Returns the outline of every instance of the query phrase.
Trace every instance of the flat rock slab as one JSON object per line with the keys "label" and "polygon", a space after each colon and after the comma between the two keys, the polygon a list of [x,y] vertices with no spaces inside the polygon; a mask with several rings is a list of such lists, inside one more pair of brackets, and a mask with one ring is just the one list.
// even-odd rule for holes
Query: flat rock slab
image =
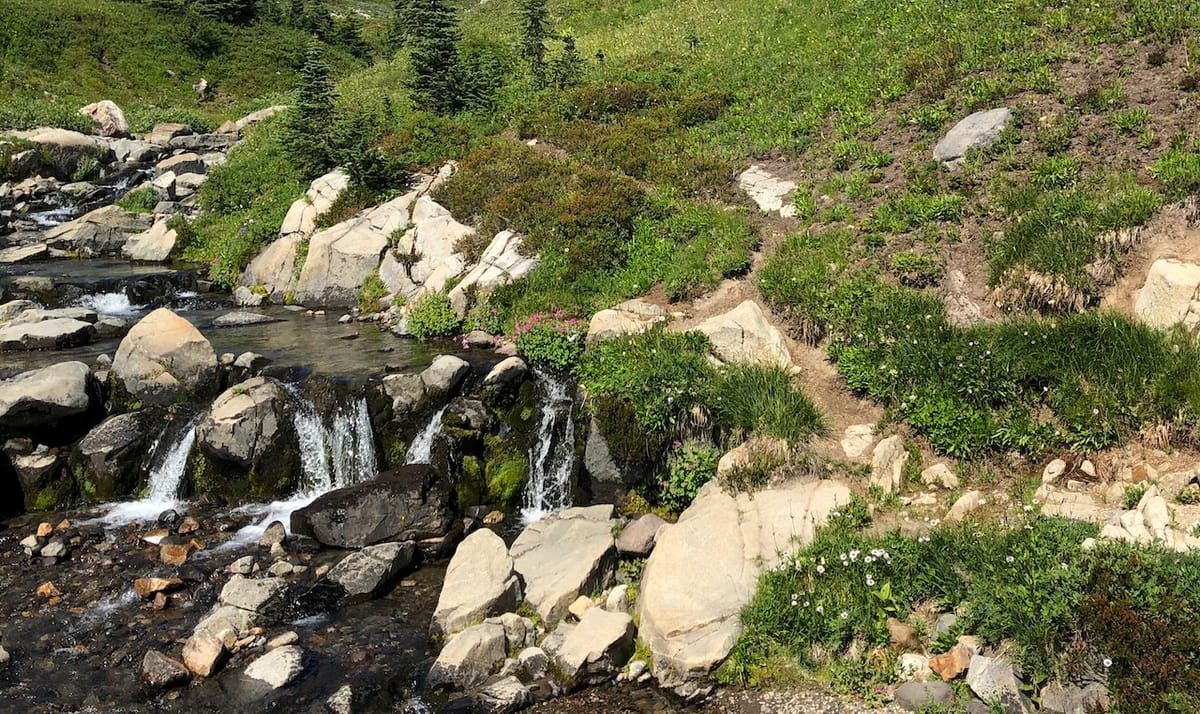
{"label": "flat rock slab", "polygon": [[66,349],[87,344],[95,333],[95,328],[91,323],[71,318],[62,317],[13,325],[0,329],[0,350],[14,351],[21,350],[47,350]]}
{"label": "flat rock slab", "polygon": [[783,216],[794,215],[794,207],[785,204],[785,197],[794,192],[797,186],[795,182],[779,178],[759,165],[753,165],[738,176],[738,185],[755,203],[763,213],[778,212]]}
{"label": "flat rock slab", "polygon": [[368,599],[382,593],[406,569],[412,564],[416,551],[415,544],[410,541],[402,543],[392,542],[369,546],[347,556],[329,571],[327,578],[341,586],[351,601]]}
{"label": "flat rock slab", "polygon": [[998,108],[974,113],[959,121],[936,145],[934,151],[934,159],[945,162],[954,162],[960,159],[972,148],[982,148],[992,144],[1012,119],[1012,111],[1007,108]]}
{"label": "flat rock slab", "polygon": [[566,616],[570,604],[581,595],[603,589],[611,577],[616,557],[616,548],[612,533],[615,523],[611,518],[613,509],[610,505],[567,509],[528,526],[514,542],[510,549],[515,571],[521,576],[525,584],[525,598],[546,623],[554,623]]}
{"label": "flat rock slab", "polygon": [[37,260],[46,259],[50,257],[49,247],[44,243],[38,243],[30,245],[6,248],[0,251],[0,264],[12,264]]}
{"label": "flat rock slab", "polygon": [[213,321],[213,326],[218,328],[231,327],[237,327],[262,324],[266,324],[283,321],[283,318],[246,311],[234,311],[218,317]]}
{"label": "flat rock slab", "polygon": [[676,523],[659,529],[655,549],[647,561],[637,600],[640,617],[640,635],[653,652],[655,676],[664,687],[678,688],[706,675],[728,655],[741,632],[740,611],[752,599],[760,572],[781,562],[783,558],[810,540],[832,512],[850,502],[851,490],[839,480],[789,484],[749,494],[729,495],[714,481],[706,485]]}
{"label": "flat rock slab", "polygon": [[44,368],[22,373],[11,379],[0,381],[0,426],[20,429],[44,427],[64,418],[85,414],[92,407],[91,372],[86,364],[76,361],[61,363]]}
{"label": "flat rock slab", "polygon": [[549,653],[561,672],[574,687],[600,683],[609,679],[628,661],[633,652],[636,633],[631,616],[624,613],[613,613],[600,608],[592,608],[582,618],[577,626],[569,626],[564,637],[551,639],[554,649]]}
{"label": "flat rock slab", "polygon": [[244,674],[250,678],[265,683],[273,689],[277,689],[287,686],[296,680],[304,672],[304,652],[301,647],[294,645],[288,645],[271,650],[254,661],[244,670]]}

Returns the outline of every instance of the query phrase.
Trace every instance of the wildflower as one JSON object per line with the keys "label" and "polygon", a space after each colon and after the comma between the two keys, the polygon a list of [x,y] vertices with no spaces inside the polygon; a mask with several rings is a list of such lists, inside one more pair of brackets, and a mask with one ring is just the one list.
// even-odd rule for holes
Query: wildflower
{"label": "wildflower", "polygon": [[816,569],[817,573],[820,574],[824,574],[825,572],[825,567],[822,565],[818,565]]}
{"label": "wildflower", "polygon": [[940,525],[940,519],[933,519],[930,523],[931,527],[936,527]]}
{"label": "wildflower", "polygon": [[860,556],[862,552],[856,549],[850,551],[849,555],[851,562],[856,561],[859,556]]}
{"label": "wildflower", "polygon": [[1106,657],[1102,660],[1103,665],[1106,669],[1111,667],[1113,663],[1112,659],[1107,657]]}
{"label": "wildflower", "polygon": [[1009,555],[1010,556],[1006,556],[1005,561],[1010,564],[1015,562],[1015,558],[1013,556]]}
{"label": "wildflower", "polygon": [[867,586],[872,586],[876,585],[874,580],[871,576],[867,576],[866,581],[865,581]]}
{"label": "wildflower", "polygon": [[824,610],[823,605],[818,604],[815,609],[817,613],[823,614]]}
{"label": "wildflower", "polygon": [[1025,505],[1023,508],[1024,512],[1030,512],[1033,510],[1031,505]]}
{"label": "wildflower", "polygon": [[844,620],[848,620],[849,615],[848,611],[842,610],[839,615],[840,619]]}

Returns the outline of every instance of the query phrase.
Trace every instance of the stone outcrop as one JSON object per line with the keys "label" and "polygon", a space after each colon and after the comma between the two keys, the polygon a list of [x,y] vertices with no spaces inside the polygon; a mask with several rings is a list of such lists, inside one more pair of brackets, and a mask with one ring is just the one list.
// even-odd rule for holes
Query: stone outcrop
{"label": "stone outcrop", "polygon": [[44,239],[49,248],[77,253],[86,257],[120,255],[130,235],[146,232],[151,226],[147,215],[129,212],[114,204],[94,210],[76,219],[50,229],[44,235]]}
{"label": "stone outcrop", "polygon": [[122,254],[131,260],[141,262],[159,262],[166,261],[170,256],[176,244],[178,237],[177,231],[168,227],[168,220],[162,219],[157,222],[149,229],[128,238],[121,249]]}
{"label": "stone outcrop", "polygon": [[[693,681],[706,675],[728,655],[741,631],[740,610],[751,600],[761,572],[778,564],[790,551],[811,541],[817,529],[833,512],[850,501],[851,490],[840,481],[824,480],[806,483],[794,483],[757,492],[753,497],[743,494],[733,496],[723,491],[716,481],[706,485],[676,523],[659,529],[655,548],[646,564],[637,601],[640,617],[640,636],[654,653],[654,673],[661,685],[689,693]],[[697,573],[704,573],[703,587],[697,587]]]}
{"label": "stone outcrop", "polygon": [[463,274],[466,268],[464,260],[457,252],[457,243],[475,231],[456,221],[447,209],[435,202],[428,195],[410,194],[418,196],[412,201],[408,227],[379,267],[380,277],[391,293],[404,296],[408,301],[417,298],[427,290],[440,292],[445,286],[447,281]]}
{"label": "stone outcrop", "polygon": [[185,397],[203,392],[209,389],[215,379],[217,364],[215,352],[206,338],[186,320],[166,308],[159,308],[140,320],[121,341],[113,361],[112,374],[121,381],[123,387],[133,398],[156,404],[168,405]]}
{"label": "stone outcrop", "polygon": [[0,429],[18,432],[54,428],[64,420],[83,416],[91,410],[95,402],[94,382],[89,367],[83,363],[72,361],[22,373],[11,379],[0,381]]}
{"label": "stone outcrop", "polygon": [[133,412],[110,417],[95,428],[75,447],[74,457],[81,475],[88,485],[83,489],[89,498],[99,501],[109,501],[127,497],[135,493],[142,477],[142,465],[150,446],[150,430],[151,420],[157,420],[157,416],[144,412]]}
{"label": "stone outcrop", "polygon": [[80,114],[90,117],[94,124],[94,131],[98,136],[119,138],[129,136],[129,126],[123,111],[118,105],[110,100],[101,100],[78,109]]}
{"label": "stone outcrop", "polygon": [[487,617],[515,610],[522,599],[522,583],[514,569],[514,562],[501,538],[489,530],[484,529],[474,532],[460,543],[448,566],[431,627],[434,634],[454,633]]}
{"label": "stone outcrop", "polygon": [[790,353],[782,333],[768,322],[760,307],[753,301],[748,299],[729,312],[709,318],[698,325],[696,329],[708,336],[718,357],[728,363],[752,364],[790,368],[792,364]]}
{"label": "stone outcrop", "polygon": [[280,437],[285,433],[288,395],[278,383],[266,377],[256,377],[230,388],[218,396],[197,428],[197,442],[213,456],[248,468],[257,465],[263,457],[279,448]]}
{"label": "stone outcrop", "polygon": [[56,128],[39,128],[28,131],[9,132],[14,136],[40,145],[43,154],[48,160],[48,164],[44,168],[52,172],[58,179],[71,180],[86,161],[105,163],[110,155],[108,147],[95,138],[73,131]]}
{"label": "stone outcrop", "polygon": [[935,146],[933,155],[936,160],[952,164],[958,163],[970,149],[987,147],[996,140],[1012,118],[1012,111],[1006,107],[976,112],[959,121]]}
{"label": "stone outcrop", "polygon": [[291,529],[293,533],[310,536],[326,545],[344,548],[358,548],[386,541],[435,539],[444,537],[456,527],[453,491],[448,483],[426,466],[406,466],[367,482],[330,491],[291,515]]}
{"label": "stone outcrop", "polygon": [[777,177],[759,165],[753,165],[738,176],[738,185],[754,202],[763,213],[776,212],[785,217],[797,215],[795,207],[790,201],[785,201],[795,190],[797,186],[795,182]]}
{"label": "stone outcrop", "polygon": [[525,583],[525,599],[546,623],[553,623],[563,618],[572,602],[581,595],[602,589],[609,584],[616,558],[611,504],[586,508],[570,508],[527,526],[510,548],[515,570]]}
{"label": "stone outcrop", "polygon": [[591,318],[586,340],[590,342],[617,337],[628,334],[638,334],[644,332],[655,324],[666,321],[668,317],[666,310],[643,300],[635,298],[621,303],[611,308],[599,311]]}
{"label": "stone outcrop", "polygon": [[485,294],[500,286],[523,278],[535,269],[539,263],[538,256],[526,256],[521,253],[522,237],[510,231],[502,231],[495,236],[484,251],[479,261],[448,294],[451,304],[460,317],[465,316],[469,306],[471,293]]}
{"label": "stone outcrop", "polygon": [[1197,299],[1197,293],[1200,288],[1200,265],[1172,259],[1158,259],[1151,265],[1142,288],[1136,294],[1134,305],[1134,314],[1144,322],[1154,327],[1165,329],[1177,324],[1182,324],[1193,332],[1200,323],[1200,303]]}

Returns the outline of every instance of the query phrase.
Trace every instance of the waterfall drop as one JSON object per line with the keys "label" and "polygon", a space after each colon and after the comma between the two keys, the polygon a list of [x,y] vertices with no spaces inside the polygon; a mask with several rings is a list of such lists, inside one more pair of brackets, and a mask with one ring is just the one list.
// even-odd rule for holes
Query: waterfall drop
{"label": "waterfall drop", "polygon": [[522,521],[526,523],[535,522],[550,513],[570,507],[572,503],[572,477],[576,461],[575,445],[574,404],[567,381],[550,373],[537,371],[541,419],[529,453],[530,470],[522,511]]}
{"label": "waterfall drop", "polygon": [[172,431],[168,426],[149,449],[152,467],[148,476],[148,493],[145,498],[135,501],[117,503],[100,520],[109,525],[116,526],[139,520],[154,520],[165,510],[176,508],[180,505],[179,492],[187,466],[188,459],[196,438],[196,429],[202,417],[203,413],[194,416],[180,429]]}
{"label": "waterfall drop", "polygon": [[432,448],[434,440],[441,430],[444,414],[447,407],[444,406],[433,414],[426,426],[417,435],[407,450],[405,460],[405,465],[420,464],[429,464],[432,457]]}

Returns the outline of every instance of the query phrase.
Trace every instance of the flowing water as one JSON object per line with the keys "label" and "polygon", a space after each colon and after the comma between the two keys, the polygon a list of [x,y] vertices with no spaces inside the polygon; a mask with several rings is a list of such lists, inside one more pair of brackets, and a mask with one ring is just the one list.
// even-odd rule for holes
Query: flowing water
{"label": "flowing water", "polygon": [[242,529],[225,546],[231,547],[257,540],[269,524],[277,520],[290,527],[290,513],[306,506],[326,492],[373,478],[378,474],[373,432],[365,398],[359,397],[351,402],[342,401],[330,412],[323,413],[295,384],[285,384],[285,388],[293,398],[293,425],[296,432],[301,461],[302,480],[295,492],[284,499],[267,504],[252,504],[236,509],[235,514],[257,516],[256,522]]}
{"label": "flowing water", "polygon": [[567,381],[549,373],[537,371],[541,416],[538,431],[532,442],[529,454],[530,468],[522,512],[522,522],[529,523],[539,520],[547,514],[570,507],[572,503],[572,477],[575,466],[575,446],[574,405]]}
{"label": "flowing water", "polygon": [[78,301],[79,306],[91,309],[100,315],[124,317],[135,315],[145,310],[147,306],[133,304],[128,295],[124,291],[89,294],[84,296]]}
{"label": "flowing water", "polygon": [[443,418],[446,407],[443,407],[432,415],[431,419],[415,438],[406,453],[405,465],[417,464],[430,464],[432,455],[432,448],[434,440],[441,430]]}
{"label": "flowing water", "polygon": [[115,503],[101,519],[106,525],[117,526],[141,520],[155,520],[161,512],[180,507],[179,493],[189,456],[196,437],[196,428],[203,414],[194,415],[180,430],[166,428],[150,449],[152,467],[148,479],[148,493],[146,497],[136,501]]}

